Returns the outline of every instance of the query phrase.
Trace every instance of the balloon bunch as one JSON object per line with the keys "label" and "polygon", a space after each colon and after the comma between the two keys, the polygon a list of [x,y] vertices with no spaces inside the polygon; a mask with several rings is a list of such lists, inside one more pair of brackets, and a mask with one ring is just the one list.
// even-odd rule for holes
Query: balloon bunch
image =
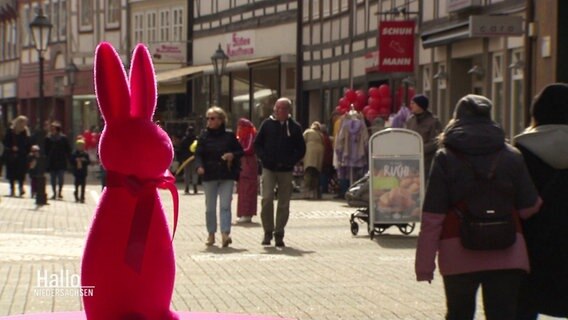
{"label": "balloon bunch", "polygon": [[368,104],[363,108],[363,112],[365,116],[368,121],[372,121],[379,116],[387,119],[391,112],[392,99],[390,90],[390,86],[387,84],[383,84],[378,87],[371,87],[368,91],[369,95]]}
{"label": "balloon bunch", "polygon": [[[364,90],[357,90],[349,89],[345,90],[344,96],[340,98],[335,110],[340,114],[344,114],[350,110],[352,105],[356,111],[362,112],[367,120],[371,122],[377,117],[379,116],[387,119],[391,113],[391,107],[393,100],[390,87],[388,84],[383,84],[378,87],[370,87],[367,94]],[[403,99],[403,93],[404,89],[401,85],[396,91],[394,99],[397,109],[399,108]],[[413,87],[409,87],[408,90],[406,106],[414,95],[415,91]]]}
{"label": "balloon bunch", "polygon": [[363,108],[367,103],[367,99],[368,99],[367,95],[364,90],[358,90],[354,91],[353,89],[346,89],[343,97],[339,99],[338,104],[335,110],[339,113],[343,114],[351,110],[351,105],[353,105],[354,109],[359,112],[363,110]]}

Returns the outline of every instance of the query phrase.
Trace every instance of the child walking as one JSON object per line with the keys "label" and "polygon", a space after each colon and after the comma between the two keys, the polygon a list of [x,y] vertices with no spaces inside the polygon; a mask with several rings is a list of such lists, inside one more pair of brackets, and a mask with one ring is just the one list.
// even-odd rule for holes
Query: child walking
{"label": "child walking", "polygon": [[88,172],[88,165],[90,165],[90,159],[88,154],[85,150],[85,141],[81,139],[77,139],[75,143],[76,149],[71,155],[71,163],[73,170],[75,189],[74,193],[75,201],[83,203],[85,202],[85,193],[86,179]]}

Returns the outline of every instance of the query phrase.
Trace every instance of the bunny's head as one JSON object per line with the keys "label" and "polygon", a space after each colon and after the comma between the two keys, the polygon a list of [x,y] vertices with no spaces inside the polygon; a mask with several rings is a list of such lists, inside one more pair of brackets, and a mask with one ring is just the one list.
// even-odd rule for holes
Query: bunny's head
{"label": "bunny's head", "polygon": [[151,121],[156,107],[156,101],[157,91],[154,71],[149,52],[142,44],[138,44],[134,51],[131,63],[130,74],[128,78],[119,55],[109,43],[104,42],[99,44],[96,50],[94,67],[95,77],[95,88],[98,104],[105,123],[99,146],[99,153],[102,164],[107,171],[113,171],[142,178],[153,178],[162,176],[169,166],[173,158],[173,150],[170,138],[160,127]]}

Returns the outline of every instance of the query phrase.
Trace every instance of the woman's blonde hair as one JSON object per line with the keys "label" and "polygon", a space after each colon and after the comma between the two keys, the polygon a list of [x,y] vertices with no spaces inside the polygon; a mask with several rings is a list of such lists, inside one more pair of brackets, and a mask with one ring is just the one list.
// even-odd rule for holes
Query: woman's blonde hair
{"label": "woman's blonde hair", "polygon": [[11,128],[15,133],[19,133],[23,131],[27,131],[28,130],[27,126],[28,118],[25,116],[21,115],[13,119],[11,126]]}
{"label": "woman's blonde hair", "polygon": [[316,130],[321,131],[321,125],[318,121],[314,121],[311,125],[310,128]]}
{"label": "woman's blonde hair", "polygon": [[227,117],[227,115],[225,111],[221,108],[217,106],[213,106],[206,110],[206,116],[212,113],[213,113],[218,116],[221,120],[223,124],[225,124]]}

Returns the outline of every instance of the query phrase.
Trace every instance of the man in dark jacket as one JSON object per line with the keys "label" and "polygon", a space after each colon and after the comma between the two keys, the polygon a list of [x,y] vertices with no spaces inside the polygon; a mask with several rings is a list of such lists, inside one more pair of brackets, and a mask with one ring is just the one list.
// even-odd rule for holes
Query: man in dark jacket
{"label": "man in dark jacket", "polygon": [[410,103],[410,110],[413,114],[407,120],[405,124],[405,128],[412,130],[420,134],[423,140],[424,164],[426,181],[427,181],[432,161],[438,146],[437,136],[442,132],[442,127],[440,122],[437,117],[432,114],[428,109],[429,105],[429,99],[424,95],[418,94],[413,97]]}
{"label": "man in dark jacket", "polygon": [[[289,98],[279,98],[273,108],[274,114],[262,122],[254,144],[255,149],[263,167],[262,176],[262,201],[261,218],[264,231],[263,245],[270,245],[273,235],[276,247],[284,247],[284,229],[288,221],[290,200],[293,188],[292,181],[293,166],[303,158],[306,150],[302,130],[299,124],[291,118],[290,113],[292,104]],[[275,187],[278,187],[278,201],[276,215],[276,225],[274,217],[274,207]]]}
{"label": "man in dark jacket", "polygon": [[62,189],[64,182],[64,174],[67,168],[67,163],[71,154],[71,148],[68,139],[62,132],[61,124],[55,120],[51,125],[51,133],[45,140],[45,151],[47,162],[47,169],[50,174],[51,183],[53,195],[52,195],[51,199],[62,199]]}

